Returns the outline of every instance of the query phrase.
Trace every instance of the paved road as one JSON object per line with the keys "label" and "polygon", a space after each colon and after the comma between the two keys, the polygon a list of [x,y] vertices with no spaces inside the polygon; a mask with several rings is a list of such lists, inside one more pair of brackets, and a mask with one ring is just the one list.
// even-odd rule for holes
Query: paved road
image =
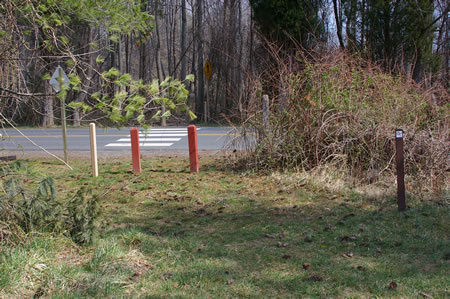
{"label": "paved road", "polygon": [[[141,151],[149,151],[188,150],[187,130],[186,127],[154,127],[147,131],[141,131],[140,137]],[[128,150],[131,148],[129,132],[130,134],[130,128],[115,129],[116,128],[109,128],[107,129],[97,129],[97,146],[99,152],[108,151]],[[219,150],[223,148],[229,140],[229,133],[232,128],[224,127],[217,128],[207,127],[200,127],[198,130],[198,144],[199,150]],[[37,144],[50,151],[62,151],[63,146],[61,129],[42,129],[25,129],[19,130],[25,135]],[[2,135],[0,143],[0,147],[2,151],[12,153],[16,150],[22,152],[40,151],[40,149],[14,129],[5,129],[0,131]],[[89,128],[75,129],[67,129],[68,151],[90,151]]]}

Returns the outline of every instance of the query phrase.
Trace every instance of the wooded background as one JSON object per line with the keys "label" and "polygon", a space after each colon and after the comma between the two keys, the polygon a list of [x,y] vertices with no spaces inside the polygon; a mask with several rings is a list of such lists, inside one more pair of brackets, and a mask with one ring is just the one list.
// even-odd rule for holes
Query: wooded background
{"label": "wooded background", "polygon": [[[67,100],[95,106],[95,92],[113,94],[131,88],[118,85],[104,85],[101,74],[115,67],[122,74],[130,74],[132,79],[148,83],[156,79],[162,83],[167,76],[183,81],[188,74],[195,74],[195,81],[185,83],[190,93],[188,104],[201,121],[205,115],[205,103],[208,99],[207,112],[212,122],[241,121],[245,119],[249,97],[256,92],[264,91],[274,96],[280,92],[264,79],[272,69],[274,59],[294,59],[300,50],[303,56],[329,52],[339,48],[378,64],[387,72],[409,76],[419,83],[430,86],[438,83],[448,90],[449,71],[449,0],[443,0],[241,0],[155,0],[71,1],[39,0],[33,1],[3,0],[0,4],[0,108],[2,115],[16,124],[50,126],[59,123],[59,104],[47,80],[58,64],[62,65],[77,87],[69,92]],[[67,109],[68,118],[75,127],[88,121],[104,119],[104,113],[96,109],[83,113],[81,106]],[[212,75],[209,81],[205,77],[203,68],[207,59],[212,64]],[[180,113],[176,115],[180,121],[187,121],[186,114]]]}

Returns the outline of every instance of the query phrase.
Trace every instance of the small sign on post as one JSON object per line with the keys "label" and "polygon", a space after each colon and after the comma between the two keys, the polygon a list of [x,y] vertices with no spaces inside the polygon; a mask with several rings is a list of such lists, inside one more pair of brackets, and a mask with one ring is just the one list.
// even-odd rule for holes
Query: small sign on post
{"label": "small sign on post", "polygon": [[206,62],[204,66],[204,69],[203,69],[207,80],[209,81],[211,77],[212,73],[212,66],[209,60],[206,60]]}
{"label": "small sign on post", "polygon": [[[55,91],[55,92],[59,92],[62,88],[63,85],[69,85],[70,80],[64,71],[61,66],[58,65],[49,82]],[[60,74],[61,76],[61,83],[60,80]]]}
{"label": "small sign on post", "polygon": [[397,129],[395,133],[396,153],[396,159],[397,181],[397,195],[398,211],[402,212],[406,210],[405,193],[404,170],[404,158],[403,141],[404,133],[402,129]]}
{"label": "small sign on post", "polygon": [[[55,70],[49,83],[58,94],[61,91],[64,85],[69,85],[69,79],[61,66],[58,65],[57,69]],[[67,136],[66,123],[66,113],[65,108],[66,110],[65,103],[66,96],[62,93],[58,95],[61,101],[61,123],[63,140],[64,160],[67,164],[68,162]]]}
{"label": "small sign on post", "polygon": [[207,123],[208,121],[208,101],[205,101],[204,104],[204,122]]}

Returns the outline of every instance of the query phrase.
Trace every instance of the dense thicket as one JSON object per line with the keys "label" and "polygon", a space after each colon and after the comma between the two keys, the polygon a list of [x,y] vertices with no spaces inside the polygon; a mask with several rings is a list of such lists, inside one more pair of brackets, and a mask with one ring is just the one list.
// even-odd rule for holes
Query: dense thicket
{"label": "dense thicket", "polygon": [[[251,2],[257,27],[267,40],[264,65],[255,77],[253,93],[249,99],[247,119],[243,124],[248,152],[238,159],[238,165],[261,169],[310,169],[331,164],[359,179],[371,182],[394,170],[394,130],[402,127],[405,131],[407,174],[414,183],[414,191],[426,190],[441,191],[445,189],[448,166],[449,129],[448,58],[449,1],[375,1],[353,0],[313,1],[285,1],[255,0]],[[261,99],[262,92],[271,97],[268,121],[263,121]],[[305,42],[305,35],[314,37],[314,43]],[[308,8],[308,16],[303,15]]]}
{"label": "dense thicket", "polygon": [[[236,162],[238,167],[267,170],[280,169],[300,169],[307,170],[331,165],[363,182],[373,182],[386,175],[392,175],[395,168],[395,156],[394,133],[397,128],[402,128],[405,132],[405,146],[408,181],[414,186],[413,191],[444,191],[447,183],[448,159],[448,151],[450,138],[448,92],[440,87],[425,89],[410,78],[403,75],[394,75],[385,73],[382,68],[358,56],[337,52],[309,57],[299,54],[296,63],[288,67],[289,60],[278,60],[270,73],[277,78],[284,78],[284,93],[271,99],[268,120],[264,123],[261,106],[261,89],[256,87],[250,101],[247,120],[242,124],[244,138],[235,140],[247,150]],[[434,101],[435,97],[441,98],[439,102]]]}

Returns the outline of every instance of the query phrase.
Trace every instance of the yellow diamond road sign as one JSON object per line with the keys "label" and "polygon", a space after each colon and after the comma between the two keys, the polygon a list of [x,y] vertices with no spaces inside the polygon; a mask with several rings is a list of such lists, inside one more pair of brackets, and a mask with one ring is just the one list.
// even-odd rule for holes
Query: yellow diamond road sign
{"label": "yellow diamond road sign", "polygon": [[206,76],[206,79],[209,80],[210,80],[212,73],[212,68],[211,64],[209,60],[207,60],[204,66],[204,72]]}

